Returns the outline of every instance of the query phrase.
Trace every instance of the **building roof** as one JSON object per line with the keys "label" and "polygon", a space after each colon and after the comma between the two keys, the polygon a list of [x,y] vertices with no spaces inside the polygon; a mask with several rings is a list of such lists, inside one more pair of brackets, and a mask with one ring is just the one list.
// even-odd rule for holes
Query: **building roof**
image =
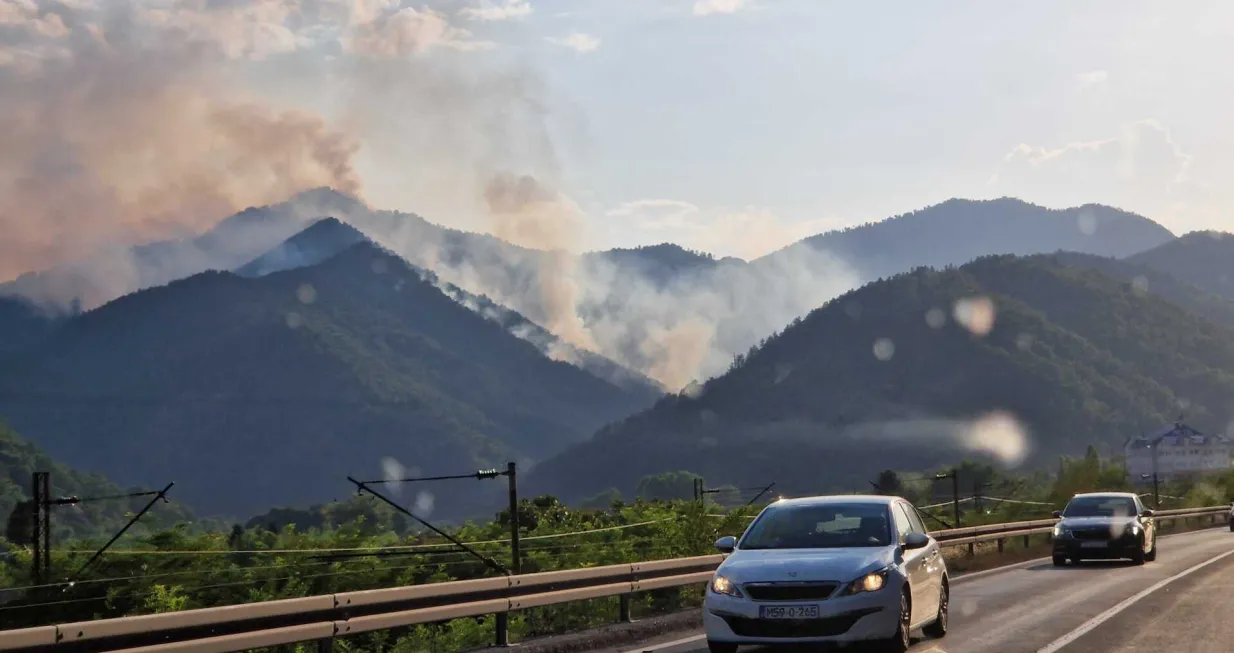
{"label": "building roof", "polygon": [[1125,448],[1136,448],[1158,446],[1176,446],[1219,444],[1226,445],[1230,444],[1230,439],[1222,435],[1214,434],[1205,434],[1181,422],[1178,422],[1171,426],[1149,435],[1132,438],[1125,444]]}

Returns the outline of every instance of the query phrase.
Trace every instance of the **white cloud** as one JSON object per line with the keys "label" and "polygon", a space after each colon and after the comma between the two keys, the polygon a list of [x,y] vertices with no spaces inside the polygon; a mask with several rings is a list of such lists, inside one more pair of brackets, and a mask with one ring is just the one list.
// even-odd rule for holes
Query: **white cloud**
{"label": "white cloud", "polygon": [[575,32],[566,37],[549,37],[545,39],[549,42],[561,46],[569,48],[581,53],[587,53],[592,52],[598,49],[601,43],[600,39],[594,36],[585,33]]}
{"label": "white cloud", "polygon": [[693,12],[695,16],[705,16],[713,14],[731,14],[736,12],[746,6],[748,0],[698,0],[693,7]]}
{"label": "white cloud", "polygon": [[1104,70],[1092,70],[1094,71],[1083,72],[1076,75],[1076,79],[1085,87],[1095,86],[1103,84],[1108,80],[1108,72]]}
{"label": "white cloud", "polygon": [[645,199],[624,203],[605,213],[606,217],[623,222],[620,226],[655,235],[657,243],[667,240],[722,256],[735,256],[749,261],[836,226],[834,221],[829,219],[787,220],[764,208],[718,209],[704,210],[692,203],[669,199]]}
{"label": "white cloud", "polygon": [[460,10],[459,15],[470,19],[488,21],[500,21],[525,17],[531,14],[533,10],[529,0],[506,0],[505,4],[495,4],[487,2],[477,7],[467,7]]}
{"label": "white cloud", "polygon": [[1123,124],[1116,134],[1108,137],[1074,141],[1051,147],[1021,143],[1011,148],[988,182],[1002,194],[1031,198],[1041,198],[1058,205],[1075,205],[1097,202],[1143,213],[1154,219],[1182,218],[1203,209],[1209,202],[1211,187],[1193,177],[1194,157],[1175,139],[1170,129],[1156,120],[1146,119]]}

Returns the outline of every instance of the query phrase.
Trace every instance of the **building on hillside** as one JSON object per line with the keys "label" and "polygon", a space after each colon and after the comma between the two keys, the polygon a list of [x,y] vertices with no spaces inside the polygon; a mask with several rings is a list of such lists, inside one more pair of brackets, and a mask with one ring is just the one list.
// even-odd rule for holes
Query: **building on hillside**
{"label": "building on hillside", "polygon": [[1123,446],[1128,474],[1133,482],[1150,482],[1154,472],[1161,481],[1184,476],[1218,472],[1231,469],[1231,440],[1225,436],[1204,434],[1180,422],[1154,434],[1129,439]]}

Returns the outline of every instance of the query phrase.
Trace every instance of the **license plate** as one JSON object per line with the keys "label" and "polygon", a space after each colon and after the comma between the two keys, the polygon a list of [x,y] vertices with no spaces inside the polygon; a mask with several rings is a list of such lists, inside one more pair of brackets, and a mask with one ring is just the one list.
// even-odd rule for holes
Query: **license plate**
{"label": "license plate", "polygon": [[792,605],[790,606],[760,606],[760,618],[765,619],[815,619],[819,618],[819,605]]}
{"label": "license plate", "polygon": [[1103,541],[1088,541],[1080,543],[1082,548],[1107,548],[1107,542]]}

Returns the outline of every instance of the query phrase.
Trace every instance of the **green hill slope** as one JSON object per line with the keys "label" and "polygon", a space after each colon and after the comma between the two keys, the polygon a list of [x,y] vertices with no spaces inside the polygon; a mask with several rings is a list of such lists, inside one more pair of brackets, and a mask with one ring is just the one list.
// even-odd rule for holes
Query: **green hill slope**
{"label": "green hill slope", "polygon": [[[457,473],[515,460],[538,460],[586,437],[598,427],[650,405],[653,393],[620,388],[570,365],[545,358],[535,346],[449,298],[404,261],[366,242],[317,265],[251,279],[214,271],[122,298],[67,323],[49,342],[0,377],[0,414],[61,461],[132,483],[175,479],[179,493],[200,511],[246,515],[273,505],[301,505],[348,493],[346,474],[380,477],[384,457],[430,473]],[[478,483],[440,494],[437,509],[464,502]]]}
{"label": "green hill slope", "polygon": [[[954,462],[960,457],[998,453],[1014,464],[1047,465],[1058,455],[1082,453],[1090,443],[1116,449],[1127,438],[1172,420],[1185,405],[1189,422],[1206,429],[1223,429],[1231,415],[1227,398],[1234,393],[1234,330],[1190,313],[1129,283],[1043,256],[1023,258],[1000,255],[942,271],[921,269],[862,287],[809,314],[737,361],[729,372],[691,393],[664,399],[652,409],[601,430],[594,438],[540,464],[529,481],[534,489],[577,499],[614,486],[628,493],[643,475],[686,469],[706,475],[711,485],[775,483],[789,493],[862,488],[881,468],[921,468]],[[980,336],[955,321],[955,306],[979,306],[982,298],[990,300],[995,316],[990,332]],[[1021,452],[1012,426],[999,415],[1012,415],[1025,435]]]}

